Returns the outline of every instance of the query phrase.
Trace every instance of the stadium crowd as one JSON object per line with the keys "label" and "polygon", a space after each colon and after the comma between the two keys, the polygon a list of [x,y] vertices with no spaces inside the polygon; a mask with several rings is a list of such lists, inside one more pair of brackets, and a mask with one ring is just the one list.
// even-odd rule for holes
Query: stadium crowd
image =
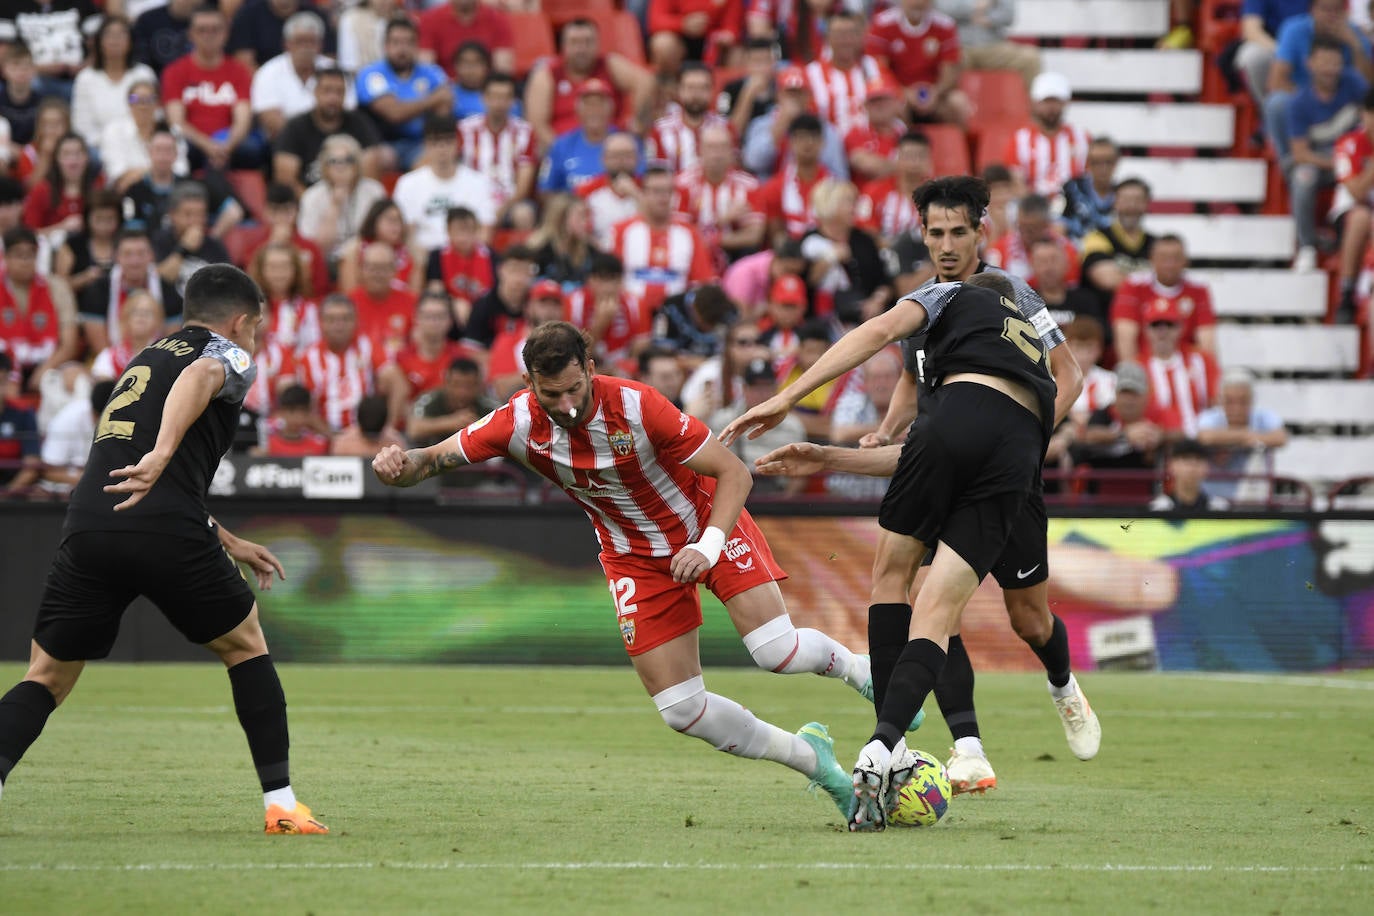
{"label": "stadium crowd", "polygon": [[[937,273],[915,218],[911,192],[930,177],[968,168],[971,141],[1005,135],[1000,157],[980,169],[991,190],[984,261],[1028,281],[1050,305],[1086,374],[1085,394],[1051,443],[1050,465],[1150,471],[1203,455],[1221,471],[1254,472],[1285,438],[1282,422],[1254,404],[1250,378],[1217,365],[1210,291],[1189,277],[1184,240],[1145,232],[1150,186],[1118,171],[1118,147],[1067,123],[1070,81],[1040,68],[1037,48],[1007,40],[1012,0],[638,0],[621,12],[607,2],[325,0],[16,0],[0,11],[0,386],[0,485],[7,494],[60,493],[74,481],[111,386],[133,354],[178,323],[185,280],[204,263],[239,263],[264,289],[270,308],[237,449],[264,455],[373,454],[388,442],[430,444],[474,421],[521,387],[523,340],[539,324],[566,318],[592,335],[601,372],[641,378],[717,430],[800,374],[839,336]],[[1374,106],[1369,39],[1348,24],[1339,0],[1249,1],[1236,64],[1261,99],[1272,140],[1290,169],[1303,268],[1315,258],[1317,190],[1335,182],[1346,247],[1341,262],[1343,320],[1352,320],[1374,202]],[[853,444],[879,426],[901,369],[900,356],[889,352],[818,392],[765,441],[735,444],[748,461],[789,437]],[[960,87],[961,68],[1015,72],[1030,115],[996,133]],[[805,486],[844,495],[877,491],[837,474]],[[530,22],[557,26],[557,46],[531,56]],[[1153,496],[1153,480],[1122,492],[1142,504]],[[1208,491],[1235,497],[1236,480]],[[1175,502],[1198,505],[1190,487]]]}

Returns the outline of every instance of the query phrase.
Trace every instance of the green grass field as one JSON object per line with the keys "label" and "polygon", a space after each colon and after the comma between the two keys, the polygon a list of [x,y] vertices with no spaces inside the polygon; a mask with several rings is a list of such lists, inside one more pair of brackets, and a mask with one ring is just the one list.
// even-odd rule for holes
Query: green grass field
{"label": "green grass field", "polygon": [[[1082,680],[1104,724],[1100,758],[1083,764],[1070,756],[1040,677],[986,674],[977,680],[983,732],[1001,787],[986,798],[958,798],[937,828],[850,836],[828,799],[803,793],[805,779],[774,764],[733,759],[664,728],[630,670],[283,666],[293,726],[293,781],[299,794],[335,832],[329,837],[264,837],[259,794],[223,673],[213,666],[94,665],[9,781],[0,804],[0,912],[332,913],[583,912],[877,912],[895,906],[956,913],[1369,913],[1374,903],[1374,675],[1284,679],[1090,674]],[[788,729],[815,718],[831,725],[843,766],[851,762],[873,719],[858,697],[838,682],[731,670],[708,672],[708,685]],[[950,739],[931,702],[929,722],[911,743],[944,757]],[[0,665],[0,686],[18,679],[21,665]]]}

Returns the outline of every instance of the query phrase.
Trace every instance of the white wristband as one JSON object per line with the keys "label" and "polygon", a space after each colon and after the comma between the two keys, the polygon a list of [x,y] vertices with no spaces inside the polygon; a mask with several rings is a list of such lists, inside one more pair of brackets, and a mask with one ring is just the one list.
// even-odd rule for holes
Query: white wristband
{"label": "white wristband", "polygon": [[706,558],[708,569],[715,566],[726,543],[726,534],[717,527],[707,527],[702,533],[698,541],[687,546],[699,552]]}

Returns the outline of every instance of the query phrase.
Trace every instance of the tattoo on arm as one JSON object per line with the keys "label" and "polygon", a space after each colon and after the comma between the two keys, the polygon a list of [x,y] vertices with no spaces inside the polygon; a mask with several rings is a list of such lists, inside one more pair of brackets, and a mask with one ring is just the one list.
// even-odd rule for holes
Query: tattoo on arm
{"label": "tattoo on arm", "polygon": [[458,467],[466,462],[458,451],[451,451],[428,454],[430,450],[426,448],[418,448],[406,451],[407,467],[396,482],[398,486],[408,487],[413,486],[424,480]]}

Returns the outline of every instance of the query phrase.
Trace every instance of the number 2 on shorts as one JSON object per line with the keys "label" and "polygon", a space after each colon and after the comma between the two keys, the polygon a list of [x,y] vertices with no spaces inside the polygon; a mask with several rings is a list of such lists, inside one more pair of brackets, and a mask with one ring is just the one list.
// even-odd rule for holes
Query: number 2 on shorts
{"label": "number 2 on shorts", "polygon": [[149,366],[135,366],[128,369],[121,378],[113,395],[103,411],[98,424],[95,440],[97,442],[110,438],[127,439],[132,438],[135,422],[112,419],[113,414],[136,403],[142,396],[146,389],[150,379],[152,370]]}

